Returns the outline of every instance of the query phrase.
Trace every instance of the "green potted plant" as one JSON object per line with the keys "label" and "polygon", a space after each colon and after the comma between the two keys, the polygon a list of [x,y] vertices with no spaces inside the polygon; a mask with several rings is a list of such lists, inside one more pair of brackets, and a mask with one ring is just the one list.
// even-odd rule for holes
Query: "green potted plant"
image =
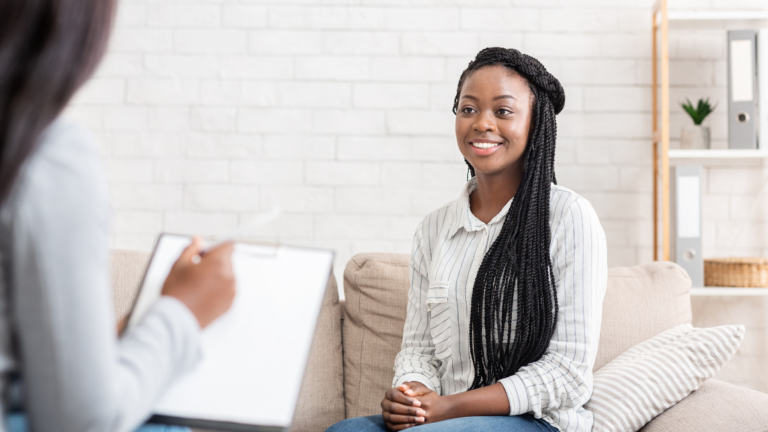
{"label": "green potted plant", "polygon": [[699,99],[697,105],[694,107],[690,100],[686,98],[686,103],[680,103],[681,107],[685,110],[694,122],[693,126],[687,125],[683,126],[681,133],[680,144],[680,148],[685,149],[710,149],[710,130],[708,126],[702,126],[701,124],[708,115],[716,108],[717,104],[711,105],[708,98],[704,99]]}

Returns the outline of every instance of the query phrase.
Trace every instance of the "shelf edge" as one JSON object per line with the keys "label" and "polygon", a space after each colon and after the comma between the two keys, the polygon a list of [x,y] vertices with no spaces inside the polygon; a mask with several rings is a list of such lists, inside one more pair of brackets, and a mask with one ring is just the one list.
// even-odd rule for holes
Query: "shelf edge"
{"label": "shelf edge", "polygon": [[668,21],[718,21],[741,20],[763,20],[768,19],[768,10],[668,10]]}
{"label": "shelf edge", "polygon": [[705,150],[695,150],[671,149],[668,153],[669,159],[759,159],[768,158],[768,151],[764,150],[729,150],[725,149]]}
{"label": "shelf edge", "polygon": [[690,295],[693,296],[763,296],[768,296],[768,288],[752,288],[730,287],[696,287],[691,288]]}

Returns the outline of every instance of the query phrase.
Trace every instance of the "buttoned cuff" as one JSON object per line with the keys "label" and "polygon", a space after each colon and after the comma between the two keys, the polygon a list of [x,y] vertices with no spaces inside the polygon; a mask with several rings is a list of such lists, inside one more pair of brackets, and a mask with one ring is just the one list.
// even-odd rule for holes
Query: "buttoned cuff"
{"label": "buttoned cuff", "polygon": [[507,394],[510,407],[510,416],[521,415],[530,412],[530,399],[527,392],[527,387],[521,377],[514,375],[499,381],[503,386]]}
{"label": "buttoned cuff", "polygon": [[419,382],[423,384],[431,390],[439,394],[440,393],[431,382],[428,378],[421,374],[415,373],[410,373],[403,376],[397,380],[394,386],[396,388],[406,382],[410,382],[414,381]]}

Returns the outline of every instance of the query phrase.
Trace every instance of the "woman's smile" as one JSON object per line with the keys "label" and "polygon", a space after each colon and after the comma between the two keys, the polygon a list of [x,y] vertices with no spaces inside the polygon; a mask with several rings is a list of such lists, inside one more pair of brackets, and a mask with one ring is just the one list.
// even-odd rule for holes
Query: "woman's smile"
{"label": "woman's smile", "polygon": [[504,141],[496,141],[480,139],[476,139],[469,142],[470,147],[476,155],[481,156],[488,156],[494,153],[502,147]]}

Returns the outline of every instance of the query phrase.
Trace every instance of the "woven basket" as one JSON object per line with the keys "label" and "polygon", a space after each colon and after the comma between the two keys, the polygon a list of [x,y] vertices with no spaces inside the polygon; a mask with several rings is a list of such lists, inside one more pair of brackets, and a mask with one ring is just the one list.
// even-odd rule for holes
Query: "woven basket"
{"label": "woven basket", "polygon": [[764,258],[717,258],[717,259],[704,259],[704,286],[739,287],[768,287],[768,259]]}

